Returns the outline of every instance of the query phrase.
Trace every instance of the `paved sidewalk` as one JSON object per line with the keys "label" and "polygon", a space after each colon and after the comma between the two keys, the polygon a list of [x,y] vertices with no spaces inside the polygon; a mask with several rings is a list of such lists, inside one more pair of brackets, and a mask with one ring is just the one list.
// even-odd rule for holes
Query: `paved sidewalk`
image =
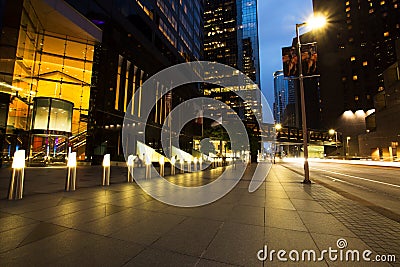
{"label": "paved sidewalk", "polygon": [[[96,167],[78,169],[85,180],[80,181],[81,188],[75,192],[62,192],[65,175],[61,170],[55,175],[56,170],[30,170],[36,176],[27,179],[26,189],[27,193],[22,201],[4,201],[7,176],[2,169],[0,180],[0,266],[293,266],[391,266],[385,263],[343,262],[326,260],[318,262],[278,262],[275,252],[273,261],[260,262],[257,258],[257,252],[267,245],[269,250],[299,250],[314,250],[318,253],[330,247],[337,250],[337,239],[346,239],[348,245],[346,249],[371,250],[374,254],[396,254],[398,267],[400,262],[400,224],[381,215],[318,184],[303,185],[301,176],[277,164],[272,169],[264,184],[255,193],[249,193],[248,188],[255,164],[247,169],[244,177],[230,193],[218,201],[199,208],[179,208],[163,204],[146,195],[137,185],[124,183],[126,176],[126,168],[112,168],[111,187],[100,187],[101,169]],[[223,168],[200,173],[177,175],[170,180],[185,185],[201,185],[217,179]],[[36,179],[42,183],[35,190],[31,179]]]}

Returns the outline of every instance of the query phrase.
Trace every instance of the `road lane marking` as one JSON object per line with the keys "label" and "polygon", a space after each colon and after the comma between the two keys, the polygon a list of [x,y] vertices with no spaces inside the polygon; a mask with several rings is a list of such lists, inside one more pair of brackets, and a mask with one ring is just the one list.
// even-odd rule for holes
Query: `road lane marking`
{"label": "road lane marking", "polygon": [[359,185],[345,181],[335,177],[326,175],[322,175],[325,177],[332,179],[333,182],[337,182],[336,181],[356,187],[366,190],[371,191],[371,189],[361,185]]}
{"label": "road lane marking", "polygon": [[351,178],[362,180],[375,183],[381,184],[398,188],[400,188],[400,185],[397,185],[384,182],[373,180],[361,177],[346,174],[330,171],[324,170],[322,169],[314,168],[312,169],[316,170],[333,174],[340,175]]}

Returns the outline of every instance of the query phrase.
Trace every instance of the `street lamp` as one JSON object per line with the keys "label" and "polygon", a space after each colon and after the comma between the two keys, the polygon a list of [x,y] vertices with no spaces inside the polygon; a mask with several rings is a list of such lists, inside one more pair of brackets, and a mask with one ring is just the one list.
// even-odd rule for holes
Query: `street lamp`
{"label": "street lamp", "polygon": [[303,184],[311,184],[309,176],[308,151],[308,134],[306,120],[305,96],[304,91],[304,86],[303,79],[304,79],[302,70],[301,49],[301,44],[300,39],[299,28],[304,26],[308,26],[314,29],[319,28],[325,25],[326,19],[322,17],[312,17],[309,21],[298,24],[296,24],[296,29],[297,49],[299,60],[298,59],[299,75],[300,93],[301,101],[302,123],[303,138],[304,156],[304,179]]}

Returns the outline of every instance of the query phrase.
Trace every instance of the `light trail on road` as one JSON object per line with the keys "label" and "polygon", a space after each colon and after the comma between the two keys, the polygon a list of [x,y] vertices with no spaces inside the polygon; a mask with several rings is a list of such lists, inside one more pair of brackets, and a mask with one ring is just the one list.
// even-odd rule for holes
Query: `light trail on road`
{"label": "light trail on road", "polygon": [[361,180],[371,182],[385,185],[395,187],[400,188],[400,185],[397,185],[384,182],[373,180],[365,178],[352,175],[345,174],[337,172],[330,171],[316,168],[313,168],[314,170],[339,175],[347,177]]}

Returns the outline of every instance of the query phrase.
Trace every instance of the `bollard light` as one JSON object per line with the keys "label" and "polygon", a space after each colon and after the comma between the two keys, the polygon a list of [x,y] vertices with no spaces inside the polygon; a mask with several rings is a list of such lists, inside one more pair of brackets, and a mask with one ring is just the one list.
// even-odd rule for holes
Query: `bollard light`
{"label": "bollard light", "polygon": [[150,167],[152,163],[151,158],[149,156],[145,155],[144,154],[145,166],[146,164],[145,170],[146,168],[145,173],[145,177],[146,179],[151,178],[151,174],[150,176],[151,171]]}
{"label": "bollard light", "polygon": [[188,172],[191,172],[191,169],[192,161],[189,157],[187,160],[188,170]]}
{"label": "bollard light", "polygon": [[175,157],[172,157],[170,161],[171,163],[171,175],[175,175],[175,167],[176,161]]}
{"label": "bollard light", "polygon": [[163,156],[162,155],[159,159],[160,171],[160,176],[164,176],[164,168],[165,160]]}
{"label": "bollard light", "polygon": [[110,158],[110,154],[105,154],[103,160],[103,174],[102,185],[105,186],[109,186],[110,184],[110,164],[111,166]]}
{"label": "bollard light", "polygon": [[23,195],[24,178],[25,162],[25,150],[19,150],[14,153],[14,156],[12,166],[13,171],[12,172],[12,176],[10,182],[8,194],[8,200],[11,200],[22,199]]}
{"label": "bollard light", "polygon": [[203,170],[202,163],[203,165],[203,160],[201,156],[199,159],[199,169],[202,170]]}
{"label": "bollard light", "polygon": [[24,169],[25,167],[25,150],[19,150],[14,153],[14,157],[12,165],[13,170],[14,169]]}
{"label": "bollard light", "polygon": [[197,169],[197,167],[198,159],[196,157],[193,159],[194,166],[194,170],[196,173]]}
{"label": "bollard light", "polygon": [[130,183],[132,183],[134,179],[133,173],[134,171],[134,163],[135,165],[136,156],[130,155],[129,154],[127,163],[128,173],[127,182]]}
{"label": "bollard light", "polygon": [[180,167],[181,171],[179,172],[184,173],[184,160],[182,159],[180,159]]}
{"label": "bollard light", "polygon": [[67,173],[65,188],[65,191],[75,191],[76,189],[76,167],[77,163],[76,158],[76,152],[71,152],[68,154]]}

